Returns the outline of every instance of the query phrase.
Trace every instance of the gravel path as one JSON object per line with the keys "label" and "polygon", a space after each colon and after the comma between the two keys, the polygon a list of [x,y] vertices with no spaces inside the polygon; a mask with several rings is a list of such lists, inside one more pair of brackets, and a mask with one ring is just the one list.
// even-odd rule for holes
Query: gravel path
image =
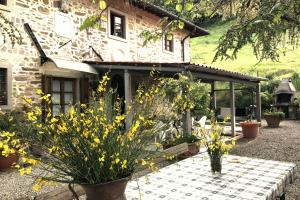
{"label": "gravel path", "polygon": [[300,200],[300,196],[296,197],[300,194],[300,180],[299,176],[300,172],[300,121],[282,121],[280,128],[267,128],[265,122],[262,123],[261,134],[260,136],[253,140],[244,138],[239,141],[236,148],[231,151],[231,154],[235,154],[241,156],[254,157],[265,159],[283,161],[296,163],[298,167],[298,178],[294,183],[289,185],[286,192],[286,200]]}

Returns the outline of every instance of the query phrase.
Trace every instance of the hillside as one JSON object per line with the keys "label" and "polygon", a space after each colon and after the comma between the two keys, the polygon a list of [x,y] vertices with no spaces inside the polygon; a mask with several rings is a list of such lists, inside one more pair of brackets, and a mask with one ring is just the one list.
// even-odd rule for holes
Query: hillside
{"label": "hillside", "polygon": [[193,39],[191,43],[192,57],[192,62],[211,65],[216,67],[234,71],[242,72],[247,74],[263,76],[270,74],[273,74],[279,78],[288,77],[294,72],[300,73],[300,48],[293,50],[292,49],[287,52],[285,56],[281,56],[280,61],[281,62],[264,61],[258,64],[257,65],[258,61],[252,53],[252,50],[250,46],[243,48],[238,55],[237,60],[233,60],[219,61],[212,63],[216,48],[220,37],[230,26],[231,22],[224,23],[219,23],[209,27],[204,27],[210,31],[210,35]]}

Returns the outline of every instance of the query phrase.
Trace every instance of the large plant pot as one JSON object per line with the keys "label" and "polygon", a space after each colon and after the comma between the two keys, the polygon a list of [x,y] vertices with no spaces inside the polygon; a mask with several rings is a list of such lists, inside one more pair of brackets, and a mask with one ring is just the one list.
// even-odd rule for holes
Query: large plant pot
{"label": "large plant pot", "polygon": [[254,138],[258,136],[259,132],[260,123],[256,122],[241,122],[240,124],[242,128],[242,132],[244,137],[247,138]]}
{"label": "large plant pot", "polygon": [[125,192],[126,186],[128,182],[130,179],[130,177],[126,177],[128,178],[125,178],[109,182],[100,184],[81,184],[86,194],[87,198],[87,200],[126,200]]}
{"label": "large plant pot", "polygon": [[11,168],[13,164],[18,162],[19,158],[19,155],[17,154],[10,154],[10,155],[6,157],[2,156],[0,156],[0,171],[6,171],[10,169],[11,169]]}
{"label": "large plant pot", "polygon": [[267,122],[268,126],[274,128],[279,127],[280,121],[281,121],[281,117],[280,116],[268,115],[264,115],[264,117]]}

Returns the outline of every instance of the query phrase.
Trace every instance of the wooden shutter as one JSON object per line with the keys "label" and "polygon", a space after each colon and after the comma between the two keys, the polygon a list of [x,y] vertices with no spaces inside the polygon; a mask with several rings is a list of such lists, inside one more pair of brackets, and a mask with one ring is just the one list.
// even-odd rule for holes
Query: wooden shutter
{"label": "wooden shutter", "polygon": [[81,78],[80,81],[80,103],[83,104],[88,104],[89,102],[89,79],[87,78]]}
{"label": "wooden shutter", "polygon": [[46,94],[51,94],[52,90],[52,77],[44,75],[42,77],[42,91]]}
{"label": "wooden shutter", "polygon": [[[43,75],[42,78],[42,90],[44,94],[51,94],[52,92],[52,78],[51,76]],[[44,101],[42,101],[42,106],[43,116],[45,117],[47,114],[49,106],[52,107],[52,105],[50,105]]]}

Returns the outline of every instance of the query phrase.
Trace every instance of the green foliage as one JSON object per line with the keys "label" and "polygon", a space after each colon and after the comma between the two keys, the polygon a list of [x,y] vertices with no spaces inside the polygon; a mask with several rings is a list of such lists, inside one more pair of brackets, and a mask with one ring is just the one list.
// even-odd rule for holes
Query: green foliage
{"label": "green foliage", "polygon": [[164,81],[165,82],[164,89],[166,95],[172,102],[176,102],[177,113],[182,113],[187,110],[191,111],[193,115],[205,115],[209,113],[209,107],[210,99],[208,90],[208,86],[202,83],[198,80],[194,80],[191,74],[186,75],[182,74],[177,74],[178,78],[165,78]]}
{"label": "green foliage", "polygon": [[1,111],[0,114],[0,131],[4,131],[11,132],[19,133],[22,132],[22,128],[25,128],[26,124],[26,119],[23,112],[19,110],[10,110],[12,111],[7,111],[5,112]]}
{"label": "green foliage", "polygon": [[21,44],[22,42],[22,38],[21,34],[18,29],[14,26],[12,22],[7,19],[3,14],[1,10],[0,13],[0,31],[3,36],[4,44],[7,40],[7,38],[9,39],[13,47],[17,42],[17,44]]}
{"label": "green foliage", "polygon": [[280,117],[278,118],[283,119],[285,117],[285,113],[283,112],[278,112],[271,110],[267,111],[262,114],[265,116],[269,116]]}
{"label": "green foliage", "polygon": [[296,90],[300,91],[300,77],[298,73],[294,72],[291,77],[293,85],[294,85]]}

